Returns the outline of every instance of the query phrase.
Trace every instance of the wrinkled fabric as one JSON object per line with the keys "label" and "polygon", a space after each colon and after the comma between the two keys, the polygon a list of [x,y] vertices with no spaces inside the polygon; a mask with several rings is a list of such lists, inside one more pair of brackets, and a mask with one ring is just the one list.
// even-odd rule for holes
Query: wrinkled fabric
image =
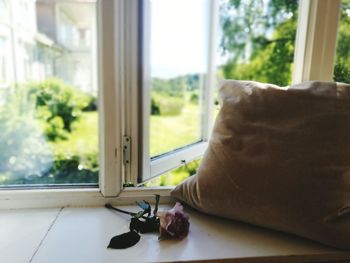
{"label": "wrinkled fabric", "polygon": [[273,85],[247,81],[225,81],[220,90],[221,108],[215,123],[211,139],[196,176],[191,177],[178,186],[172,191],[172,195],[182,200],[191,206],[206,213],[233,219],[305,237],[338,248],[350,250],[350,85],[341,83],[327,82],[307,82],[285,88]]}

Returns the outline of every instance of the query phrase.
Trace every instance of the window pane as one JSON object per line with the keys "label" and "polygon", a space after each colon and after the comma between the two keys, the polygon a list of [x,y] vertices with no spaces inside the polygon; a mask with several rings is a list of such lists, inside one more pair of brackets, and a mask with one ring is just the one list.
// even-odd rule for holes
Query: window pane
{"label": "window pane", "polygon": [[195,175],[197,171],[198,167],[201,162],[201,159],[198,159],[177,168],[171,171],[165,173],[147,182],[142,186],[147,187],[168,186],[175,186],[177,185],[189,177]]}
{"label": "window pane", "polygon": [[221,37],[220,46],[221,56],[219,56],[220,65],[219,69],[222,76],[228,79],[254,80],[256,81],[272,83],[283,86],[291,84],[293,58],[294,56],[294,46],[297,24],[298,0],[285,1],[265,0],[246,0],[238,1],[220,0],[220,13]]}
{"label": "window pane", "polygon": [[339,23],[336,57],[336,61],[334,69],[334,80],[340,82],[350,83],[350,0],[343,0],[342,3],[341,14],[340,25]]}
{"label": "window pane", "polygon": [[150,52],[152,84],[151,95],[150,140],[150,155],[153,157],[188,145],[200,141],[202,137],[202,92],[205,78],[207,73],[209,16],[209,0],[151,0],[151,48]]}
{"label": "window pane", "polygon": [[[274,83],[278,85],[289,85],[291,81],[298,11],[298,1],[248,0],[237,1],[227,0],[219,0],[219,15],[220,19],[217,42],[217,79],[234,79],[251,80]],[[177,29],[179,19],[171,19],[171,13],[177,14],[175,6],[170,6],[167,12],[158,11],[164,17],[162,21],[153,19],[153,23],[164,25],[163,32],[158,35],[159,43],[157,47],[152,41],[153,48],[151,52],[158,52],[165,50],[161,58],[170,65],[164,69],[174,67],[171,69],[184,68],[197,57],[193,52],[199,52],[204,48],[201,64],[205,65],[206,54],[208,54],[208,40],[204,37],[198,38],[193,34],[196,30],[189,32],[192,36],[182,36],[182,31],[190,31],[192,22],[200,17],[195,7],[188,19],[181,14],[181,20],[189,24],[182,26],[186,29]],[[191,126],[182,121],[176,121],[175,117],[171,118],[158,113],[157,104],[152,100],[151,133],[151,156],[173,149],[167,145],[181,138],[186,138],[191,132],[183,133],[182,123],[188,127],[200,127],[200,121]],[[147,183],[146,186],[163,185],[175,185],[193,173],[201,161],[197,161],[191,164],[193,171],[187,171],[185,166],[179,168]],[[153,76],[152,99],[155,101],[159,87],[168,87],[171,78],[166,78],[168,71],[162,70],[164,82],[160,86],[156,73],[155,54],[151,55],[153,60],[152,69]],[[185,6],[194,3],[198,6],[206,6],[205,1],[186,1],[182,10],[190,10]],[[215,120],[219,110],[219,106],[216,92],[215,95],[215,108],[213,115]],[[208,21],[204,19],[196,29],[208,27]],[[175,52],[176,48],[181,51],[185,49],[183,45],[191,50],[187,53]],[[167,18],[172,21],[176,21],[172,27],[164,22]],[[165,119],[169,118],[169,124],[160,123]],[[156,7],[152,7],[152,15],[155,16]],[[208,15],[206,19],[210,16],[206,10],[201,12]],[[199,98],[201,98],[201,89],[198,90]],[[180,5],[181,1],[176,1],[176,5]],[[184,116],[189,117],[187,111]],[[170,91],[175,88],[166,88]],[[160,0],[153,3],[164,2]],[[172,1],[163,1],[167,3]]]}
{"label": "window pane", "polygon": [[96,7],[94,1],[16,0],[7,1],[0,0],[0,11],[8,20],[0,19],[0,150],[0,186],[79,184],[98,184],[98,134],[96,52]]}

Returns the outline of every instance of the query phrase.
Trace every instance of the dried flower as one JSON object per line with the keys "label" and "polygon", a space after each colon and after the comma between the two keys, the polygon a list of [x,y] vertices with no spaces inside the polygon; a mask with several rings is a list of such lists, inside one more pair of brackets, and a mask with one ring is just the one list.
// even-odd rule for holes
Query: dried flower
{"label": "dried flower", "polygon": [[157,212],[157,217],[161,218],[160,219],[160,238],[176,238],[181,239],[187,236],[189,231],[189,216],[183,212],[183,207],[178,201],[173,208],[171,210],[163,212]]}
{"label": "dried flower", "polygon": [[130,231],[113,237],[110,241],[108,248],[119,249],[123,249],[131,247],[137,244],[141,238],[140,233],[145,233],[160,232],[160,238],[176,238],[181,239],[187,236],[189,229],[189,216],[183,212],[183,207],[180,203],[176,203],[174,207],[171,210],[163,212],[158,212],[158,206],[160,198],[160,195],[155,195],[156,204],[152,213],[152,211],[150,203],[144,200],[141,202],[136,202],[137,204],[142,210],[136,213],[127,211],[114,207],[110,204],[106,204],[105,207],[131,216],[131,221],[129,227]]}

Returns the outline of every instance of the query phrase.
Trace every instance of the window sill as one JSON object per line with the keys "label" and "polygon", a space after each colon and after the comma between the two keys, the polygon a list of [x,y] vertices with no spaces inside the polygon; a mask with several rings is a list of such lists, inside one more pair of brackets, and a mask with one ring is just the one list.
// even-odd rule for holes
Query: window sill
{"label": "window sill", "polygon": [[141,188],[133,187],[127,187],[116,197],[109,197],[107,198],[102,195],[99,189],[95,188],[65,189],[50,189],[2,190],[0,192],[0,209],[42,208],[47,208],[73,206],[102,206],[106,203],[111,203],[117,205],[123,205],[134,204],[136,200],[146,200],[152,202],[154,201],[154,194],[159,194],[161,197],[161,203],[166,204],[171,201],[170,192],[173,187],[139,187]]}
{"label": "window sill", "polygon": [[[7,262],[30,262],[34,263],[83,262],[172,262],[176,261],[243,262],[327,262],[342,261],[350,262],[350,252],[340,251],[317,244],[310,241],[276,232],[250,226],[232,221],[207,216],[186,208],[186,210],[190,215],[190,235],[182,241],[167,240],[159,242],[156,234],[143,234],[139,243],[134,247],[124,250],[114,250],[106,248],[111,238],[128,230],[129,217],[101,207],[89,208],[67,208],[58,209],[36,209],[1,211],[0,222],[0,241],[1,245],[0,250],[3,259]],[[131,210],[136,208],[136,206],[123,208]]]}

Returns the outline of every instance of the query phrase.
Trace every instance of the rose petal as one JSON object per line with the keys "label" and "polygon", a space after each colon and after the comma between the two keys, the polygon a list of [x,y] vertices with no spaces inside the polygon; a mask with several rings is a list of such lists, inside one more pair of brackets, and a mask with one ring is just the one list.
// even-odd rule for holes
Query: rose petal
{"label": "rose petal", "polygon": [[160,233],[161,237],[173,237],[181,239],[187,236],[187,235],[189,231],[189,216],[183,212],[183,206],[179,203],[177,202],[173,208],[168,211],[164,212],[158,212],[157,215],[160,219]]}

